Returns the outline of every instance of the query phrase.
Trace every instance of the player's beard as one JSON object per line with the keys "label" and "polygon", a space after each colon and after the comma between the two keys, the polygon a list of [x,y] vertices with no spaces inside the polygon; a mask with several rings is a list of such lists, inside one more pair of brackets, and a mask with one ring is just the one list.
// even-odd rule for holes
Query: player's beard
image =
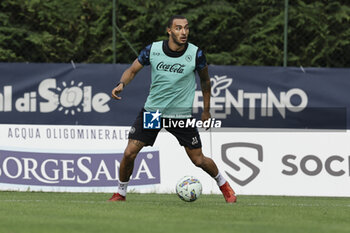
{"label": "player's beard", "polygon": [[179,41],[175,35],[173,34],[171,34],[171,36],[175,44],[179,46],[184,46],[187,42],[187,40],[184,42]]}

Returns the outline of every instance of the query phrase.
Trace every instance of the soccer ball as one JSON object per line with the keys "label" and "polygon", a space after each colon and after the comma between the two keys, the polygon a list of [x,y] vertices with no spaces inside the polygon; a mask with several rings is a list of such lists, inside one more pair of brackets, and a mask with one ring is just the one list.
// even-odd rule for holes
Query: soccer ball
{"label": "soccer ball", "polygon": [[198,199],[202,192],[202,185],[199,180],[192,176],[185,176],[177,182],[176,187],[176,192],[179,198],[187,202],[192,202]]}

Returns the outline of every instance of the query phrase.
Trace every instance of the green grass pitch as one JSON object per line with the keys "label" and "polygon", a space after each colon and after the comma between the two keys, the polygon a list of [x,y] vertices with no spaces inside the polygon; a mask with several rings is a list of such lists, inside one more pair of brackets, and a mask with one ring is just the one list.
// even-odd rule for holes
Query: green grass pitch
{"label": "green grass pitch", "polygon": [[30,233],[79,232],[83,233],[112,232],[162,233],[197,232],[202,233],[211,232],[219,233],[226,232],[246,233],[244,232],[311,233],[350,232],[350,198],[291,197],[271,196],[238,196],[237,204],[226,204],[221,195],[202,195],[197,201],[190,203],[183,202],[174,194],[144,194],[128,193],[127,202],[110,203],[106,201],[112,194],[100,193],[55,193],[33,192],[0,192],[0,233],[11,233],[23,232]]}

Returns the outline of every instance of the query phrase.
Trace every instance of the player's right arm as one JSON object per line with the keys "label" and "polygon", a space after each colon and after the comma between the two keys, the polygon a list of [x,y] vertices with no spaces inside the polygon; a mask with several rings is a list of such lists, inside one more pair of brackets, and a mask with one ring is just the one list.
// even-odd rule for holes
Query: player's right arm
{"label": "player's right arm", "polygon": [[118,96],[123,90],[126,85],[131,82],[136,75],[143,67],[143,65],[137,60],[139,59],[135,59],[131,66],[127,69],[123,73],[119,83],[117,85],[112,91],[112,97],[115,99],[120,100],[121,98],[122,97]]}
{"label": "player's right arm", "polygon": [[131,82],[138,72],[146,65],[150,65],[150,52],[152,44],[151,44],[147,46],[141,51],[139,56],[134,61],[130,67],[124,71],[119,83],[117,85],[112,91],[112,97],[115,99],[120,100],[121,98],[122,97],[118,96],[123,90],[124,87],[130,82]]}

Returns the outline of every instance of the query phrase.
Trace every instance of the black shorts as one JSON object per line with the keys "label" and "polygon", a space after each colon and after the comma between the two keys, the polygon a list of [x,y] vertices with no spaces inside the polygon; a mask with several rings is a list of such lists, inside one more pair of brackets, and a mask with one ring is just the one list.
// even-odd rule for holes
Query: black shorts
{"label": "black shorts", "polygon": [[[191,149],[200,148],[202,147],[200,136],[197,127],[169,127],[169,125],[166,127],[164,127],[166,130],[176,137],[180,145]],[[145,146],[153,146],[158,134],[161,129],[143,129],[143,113],[146,111],[143,108],[139,113],[134,123],[129,132],[129,139],[138,140],[145,143]],[[173,122],[181,121],[185,121],[188,119],[172,119]]]}

